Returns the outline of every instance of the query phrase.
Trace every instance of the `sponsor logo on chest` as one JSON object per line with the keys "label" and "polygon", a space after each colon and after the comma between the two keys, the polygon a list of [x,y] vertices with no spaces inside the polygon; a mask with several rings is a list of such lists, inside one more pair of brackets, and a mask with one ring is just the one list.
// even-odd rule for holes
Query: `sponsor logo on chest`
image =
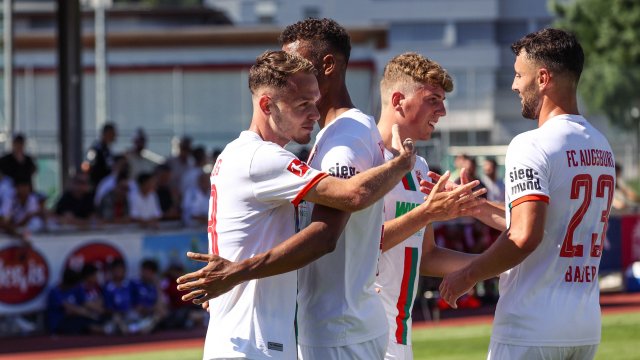
{"label": "sponsor logo on chest", "polygon": [[344,178],[347,179],[359,173],[360,172],[356,170],[356,168],[352,166],[342,165],[340,163],[336,163],[335,166],[332,167],[328,169],[328,173],[332,176],[340,178]]}

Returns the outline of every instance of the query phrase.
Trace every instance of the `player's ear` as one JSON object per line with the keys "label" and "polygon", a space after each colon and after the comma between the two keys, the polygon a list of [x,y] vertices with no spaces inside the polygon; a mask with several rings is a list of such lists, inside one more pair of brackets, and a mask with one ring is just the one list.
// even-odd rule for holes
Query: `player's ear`
{"label": "player's ear", "polygon": [[549,85],[552,76],[549,70],[545,68],[541,68],[538,70],[538,74],[537,79],[539,88],[543,88]]}
{"label": "player's ear", "polygon": [[261,95],[258,101],[258,104],[262,112],[266,115],[270,115],[271,113],[270,107],[272,100],[268,95],[264,94],[262,95]]}
{"label": "player's ear", "polygon": [[322,65],[323,69],[319,70],[323,72],[325,76],[328,76],[335,71],[336,71],[336,60],[334,55],[332,54],[328,54],[323,57],[322,61]]}
{"label": "player's ear", "polygon": [[394,91],[391,95],[391,104],[396,111],[398,111],[402,110],[402,107],[405,99],[405,95],[402,92],[398,91]]}

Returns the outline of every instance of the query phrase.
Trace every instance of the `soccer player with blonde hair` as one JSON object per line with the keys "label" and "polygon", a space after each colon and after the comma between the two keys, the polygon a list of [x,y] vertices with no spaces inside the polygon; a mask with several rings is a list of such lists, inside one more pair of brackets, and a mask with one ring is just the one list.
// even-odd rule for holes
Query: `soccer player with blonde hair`
{"label": "soccer player with blonde hair", "polygon": [[[211,193],[208,229],[210,254],[188,253],[189,258],[207,263],[202,269],[180,277],[178,289],[190,291],[182,300],[208,305],[211,316],[205,343],[204,358],[295,359],[297,351],[294,329],[297,285],[296,269],[332,251],[345,224],[337,213],[362,210],[383,197],[413,165],[415,158],[410,138],[402,146],[396,135],[396,143],[399,153],[395,159],[345,180],[311,168],[283,148],[291,140],[301,143],[309,142],[312,129],[319,116],[316,104],[320,96],[313,65],[302,57],[281,51],[268,51],[259,56],[249,72],[249,86],[252,95],[253,113],[250,127],[227,145],[218,158],[211,174]],[[303,199],[316,203],[309,226],[296,234],[296,207]]]}
{"label": "soccer player with blonde hair", "polygon": [[[385,213],[384,235],[376,285],[383,302],[390,329],[386,359],[413,360],[411,344],[411,313],[418,288],[418,280],[421,275],[442,276],[467,264],[474,257],[436,246],[431,222],[449,219],[471,213],[477,202],[465,202],[463,195],[468,194],[478,184],[478,180],[458,187],[450,193],[450,197],[431,197],[423,202],[424,195],[420,190],[420,182],[428,176],[429,168],[424,158],[417,156],[414,168],[384,197]],[[419,54],[410,52],[399,55],[390,60],[385,67],[380,86],[382,109],[378,127],[385,145],[385,158],[393,159],[392,136],[391,127],[397,123],[401,136],[409,136],[417,140],[429,140],[440,118],[446,115],[444,102],[446,93],[453,91],[453,81],[445,69],[436,62]],[[441,180],[447,181],[450,175],[446,173]],[[482,194],[485,189],[475,192],[475,196]]]}

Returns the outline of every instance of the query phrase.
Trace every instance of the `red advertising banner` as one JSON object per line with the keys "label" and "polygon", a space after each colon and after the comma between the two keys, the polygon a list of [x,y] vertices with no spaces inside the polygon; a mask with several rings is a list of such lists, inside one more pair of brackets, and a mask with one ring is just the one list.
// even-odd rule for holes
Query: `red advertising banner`
{"label": "red advertising banner", "polygon": [[621,221],[622,263],[623,269],[626,269],[632,262],[640,260],[640,215],[628,215],[622,217]]}

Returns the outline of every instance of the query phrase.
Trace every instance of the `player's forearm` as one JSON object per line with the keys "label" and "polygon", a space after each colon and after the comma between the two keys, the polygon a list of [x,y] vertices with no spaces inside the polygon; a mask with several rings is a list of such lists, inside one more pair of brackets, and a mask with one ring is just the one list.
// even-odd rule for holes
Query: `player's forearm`
{"label": "player's forearm", "polygon": [[337,210],[315,205],[311,224],[301,231],[270,250],[235,264],[232,276],[237,278],[236,283],[281,274],[299,269],[326,254],[334,250],[338,239],[344,228],[349,217],[348,213],[344,213]]}
{"label": "player's forearm", "polygon": [[510,229],[501,234],[491,247],[471,262],[465,269],[466,276],[474,282],[479,282],[497,276],[506,271],[514,267],[524,261],[535,248],[519,245],[520,241],[513,239]]}
{"label": "player's forearm", "polygon": [[413,156],[403,154],[381,165],[358,174],[346,180],[338,179],[331,177],[327,177],[322,180],[307,193],[304,198],[307,201],[344,211],[353,212],[361,210],[370,206],[381,198],[393,188],[412,167]]}
{"label": "player's forearm", "polygon": [[[397,218],[385,222],[384,227],[382,247],[382,251],[385,252],[394,247],[426,226],[430,222],[422,206],[419,206]],[[393,209],[387,209],[387,211],[393,211]]]}
{"label": "player's forearm", "polygon": [[376,202],[397,185],[405,174],[411,170],[413,164],[409,155],[401,155],[383,164],[361,173],[348,180],[349,186],[357,196],[354,200],[353,206],[355,211],[364,209]]}
{"label": "player's forearm", "polygon": [[498,230],[502,231],[506,231],[506,226],[505,209],[504,204],[489,201],[485,201],[485,202],[480,208],[478,214],[474,216],[474,217],[486,225]]}
{"label": "player's forearm", "polygon": [[432,249],[424,252],[421,259],[420,270],[420,275],[427,276],[442,277],[447,274],[461,269],[470,264],[478,255],[472,254],[468,254],[436,246]]}

